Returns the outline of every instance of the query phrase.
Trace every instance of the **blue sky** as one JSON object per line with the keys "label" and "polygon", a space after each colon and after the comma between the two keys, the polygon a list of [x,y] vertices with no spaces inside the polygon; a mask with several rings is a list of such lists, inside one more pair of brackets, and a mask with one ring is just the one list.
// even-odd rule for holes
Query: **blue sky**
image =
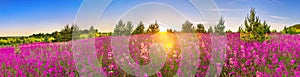
{"label": "blue sky", "polygon": [[[82,0],[1,0],[0,5],[0,36],[12,36],[29,35],[35,33],[48,33],[59,30],[65,25],[74,23],[76,19],[77,14],[82,6]],[[93,25],[101,31],[112,31],[113,28],[118,19],[122,19],[126,21],[131,20],[135,24],[142,20],[145,24],[149,24],[156,20],[164,24],[164,28],[172,28],[179,29],[181,25],[185,20],[189,20],[195,23],[205,23],[205,21],[201,15],[196,9],[193,5],[186,0],[117,0],[112,2],[109,6],[107,6],[97,25]],[[210,11],[220,11],[222,16],[224,16],[226,21],[226,29],[230,29],[236,31],[238,27],[243,24],[244,19],[252,6],[255,8],[258,16],[263,20],[265,20],[271,25],[271,29],[281,30],[284,25],[289,26],[295,24],[300,23],[299,16],[300,9],[297,5],[300,1],[298,0],[215,0],[216,5],[219,9],[210,9]],[[95,8],[91,8],[91,10],[98,8],[96,6]],[[149,4],[143,4],[141,3],[148,3]]]}

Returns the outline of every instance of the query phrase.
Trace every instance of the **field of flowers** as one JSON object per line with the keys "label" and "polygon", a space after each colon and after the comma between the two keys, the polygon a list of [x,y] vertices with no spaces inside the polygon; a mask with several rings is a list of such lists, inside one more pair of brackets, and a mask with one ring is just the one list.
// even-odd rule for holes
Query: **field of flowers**
{"label": "field of flowers", "polygon": [[[78,40],[72,42],[58,43],[36,43],[20,45],[15,47],[8,47],[0,48],[0,77],[6,77],[19,76],[23,77],[50,76],[58,77],[65,76],[73,77],[84,76],[114,76],[118,77],[125,76],[134,76],[131,73],[135,73],[140,76],[163,77],[178,76],[193,76],[201,77],[206,76],[208,69],[211,65],[210,63],[215,63],[216,66],[220,66],[217,69],[217,74],[224,77],[237,76],[275,77],[281,76],[296,77],[300,77],[300,35],[276,34],[270,34],[271,39],[262,43],[256,42],[245,42],[241,40],[238,33],[227,33],[225,49],[218,49],[218,52],[227,51],[217,56],[224,55],[223,60],[216,61],[212,61],[211,57],[214,57],[217,50],[213,49],[210,34],[195,34],[197,37],[188,37],[179,38],[173,33],[165,33],[163,34],[157,34],[153,35],[147,34],[136,35],[130,36],[126,46],[121,43],[124,38],[120,36],[102,37],[90,39]],[[126,70],[122,70],[123,66],[135,64],[135,63],[141,66],[153,65],[153,69],[147,68],[150,72],[156,68],[162,65],[162,68],[157,71],[152,71],[153,74],[140,74],[138,70],[133,69],[130,74]],[[151,46],[155,43],[161,43],[164,49],[165,54],[161,54],[164,52],[157,52],[151,51]],[[153,60],[157,60],[154,58],[162,59],[162,64],[154,64],[150,62]],[[182,55],[188,54],[191,57],[196,57],[196,60],[189,60]],[[191,65],[199,68],[194,68],[184,65]],[[126,68],[133,68],[137,66],[129,66]],[[114,50],[122,51],[124,52],[114,52]],[[195,69],[194,73],[187,70],[192,70]],[[115,54],[121,55],[124,54],[123,56],[116,56]],[[156,57],[149,57],[153,55]],[[125,53],[129,50],[128,54]],[[182,50],[186,50],[183,53]],[[130,59],[134,59],[131,62]]]}

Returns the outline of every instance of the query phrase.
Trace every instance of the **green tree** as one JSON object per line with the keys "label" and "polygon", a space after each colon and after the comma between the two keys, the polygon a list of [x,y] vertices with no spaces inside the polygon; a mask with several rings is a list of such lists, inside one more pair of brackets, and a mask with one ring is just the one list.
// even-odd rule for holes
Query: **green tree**
{"label": "green tree", "polygon": [[247,41],[256,41],[263,42],[263,41],[268,39],[269,37],[268,38],[267,33],[270,33],[269,27],[270,29],[270,27],[266,22],[265,20],[262,24],[261,21],[257,15],[256,17],[256,13],[254,8],[251,8],[250,13],[250,15],[245,18],[244,24],[245,28],[244,32],[241,33],[241,39]]}
{"label": "green tree", "polygon": [[293,27],[291,27],[287,29],[287,33],[290,34],[297,34],[297,29]]}
{"label": "green tree", "polygon": [[240,26],[237,32],[241,33],[244,32],[243,28]]}
{"label": "green tree", "polygon": [[208,33],[213,33],[213,28],[210,26],[208,30]]}
{"label": "green tree", "polygon": [[126,25],[124,31],[125,29],[124,34],[126,35],[130,35],[133,30],[133,25],[131,21],[128,21]]}
{"label": "green tree", "polygon": [[284,29],[280,32],[284,34],[287,33],[287,27],[285,26],[284,25]]}
{"label": "green tree", "polygon": [[118,35],[130,35],[132,31],[133,26],[132,23],[133,22],[128,21],[126,25],[125,24],[122,20],[119,20],[118,24],[115,26],[113,35],[117,36]]}
{"label": "green tree", "polygon": [[205,28],[203,24],[197,24],[197,27],[196,32],[201,33],[205,33],[205,31],[206,33]]}
{"label": "green tree", "polygon": [[122,20],[119,20],[118,24],[115,26],[113,35],[122,35],[124,33],[124,29],[125,25]]}
{"label": "green tree", "polygon": [[192,33],[190,32],[195,32],[195,30],[193,26],[193,23],[188,20],[183,24],[182,23],[182,28],[181,32]]}
{"label": "green tree", "polygon": [[54,42],[62,42],[63,41],[62,38],[61,32],[56,31],[52,33],[51,36],[54,37]]}
{"label": "green tree", "polygon": [[159,26],[156,20],[155,23],[150,25],[147,30],[146,32],[149,33],[156,33],[160,31]]}
{"label": "green tree", "polygon": [[68,25],[67,25],[64,27],[65,28],[60,31],[62,38],[61,37],[61,42],[63,42],[68,41],[72,39],[72,34],[71,27]]}
{"label": "green tree", "polygon": [[287,34],[299,34],[300,32],[299,28],[300,30],[300,24],[296,24],[287,28],[285,25],[284,29],[280,32],[282,33]]}
{"label": "green tree", "polygon": [[233,32],[229,29],[230,30],[228,30],[225,32],[231,33]]}
{"label": "green tree", "polygon": [[167,32],[172,33],[176,32],[176,30],[168,29],[167,28]]}
{"label": "green tree", "polygon": [[145,28],[143,23],[141,22],[143,21],[140,21],[137,28],[134,30],[132,34],[141,34],[145,33],[144,31],[144,27]]}
{"label": "green tree", "polygon": [[59,39],[59,42],[64,42],[69,41],[73,39],[75,39],[73,40],[79,39],[79,34],[80,36],[79,30],[80,30],[78,26],[74,24],[70,25],[72,26],[67,25],[58,33],[60,34],[55,36]]}
{"label": "green tree", "polygon": [[220,35],[225,35],[225,30],[224,32],[225,27],[224,23],[225,23],[224,17],[221,17],[219,20],[218,24],[214,27],[215,32],[214,30],[214,32]]}
{"label": "green tree", "polygon": [[97,28],[96,30],[93,26],[91,26],[88,31],[89,33],[88,37],[91,38],[97,37],[96,36],[96,35],[98,32]]}
{"label": "green tree", "polygon": [[275,30],[273,30],[270,32],[277,33],[277,30],[273,29]]}

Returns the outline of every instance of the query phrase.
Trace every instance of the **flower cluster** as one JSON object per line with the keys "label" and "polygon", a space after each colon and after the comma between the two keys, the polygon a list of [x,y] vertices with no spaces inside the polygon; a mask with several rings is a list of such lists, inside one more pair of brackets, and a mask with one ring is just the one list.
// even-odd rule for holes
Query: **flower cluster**
{"label": "flower cluster", "polygon": [[[124,36],[129,38],[128,46],[122,46],[124,45],[116,46],[112,45],[112,38],[119,36],[103,37],[90,39],[78,40],[70,42],[60,43],[37,43],[20,45],[16,47],[8,47],[0,48],[0,76],[8,77],[15,76],[28,77],[35,76],[52,76],[56,77],[65,76],[73,77],[84,76],[100,76],[96,74],[103,74],[110,77],[116,76],[120,77],[127,76],[135,76],[126,72],[121,66],[125,64],[132,65],[134,64],[130,62],[130,59],[141,66],[144,66],[151,63],[153,57],[148,56],[152,53],[151,46],[155,43],[161,43],[165,51],[166,60],[161,69],[156,71],[152,74],[144,74],[141,76],[162,77],[168,77],[177,75],[182,76],[187,76],[193,74],[188,70],[180,68],[185,67],[188,69],[195,69],[195,76],[200,77],[205,76],[211,72],[217,73],[221,76],[250,76],[265,77],[282,76],[295,77],[300,76],[300,35],[270,34],[271,39],[263,42],[245,42],[240,39],[240,34],[236,33],[229,33],[224,37],[213,37],[209,34],[204,33],[196,34],[197,38],[191,37],[178,37],[173,33],[167,33],[169,34],[155,35],[145,34],[129,36]],[[128,47],[128,54],[124,52],[115,52],[112,50],[123,49],[127,49],[124,47]],[[217,42],[211,39],[224,39],[227,41]],[[208,69],[212,66],[216,66],[216,69]],[[162,64],[154,64],[153,68],[158,66]],[[128,66],[133,70],[135,70],[134,66]],[[196,60],[190,59],[194,57],[198,58]],[[161,53],[153,53],[157,55]],[[162,56],[154,56],[159,58]],[[119,58],[121,54],[123,57]],[[198,68],[191,68],[194,66]],[[115,54],[120,54],[119,56]],[[138,73],[139,71],[134,72]]]}

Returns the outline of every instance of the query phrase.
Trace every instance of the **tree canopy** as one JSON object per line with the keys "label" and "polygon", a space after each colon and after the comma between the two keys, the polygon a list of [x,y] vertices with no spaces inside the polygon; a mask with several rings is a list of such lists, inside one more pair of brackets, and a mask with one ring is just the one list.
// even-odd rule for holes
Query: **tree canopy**
{"label": "tree canopy", "polygon": [[182,23],[182,28],[181,32],[189,33],[194,32],[195,32],[195,30],[193,26],[193,23],[188,20],[183,24]]}
{"label": "tree canopy", "polygon": [[256,41],[263,42],[263,41],[268,39],[267,33],[270,33],[270,27],[265,20],[262,24],[261,21],[257,15],[256,17],[256,13],[254,8],[251,8],[250,11],[250,15],[248,15],[245,19],[244,23],[245,29],[241,34],[241,39],[245,40],[246,41]]}
{"label": "tree canopy", "polygon": [[157,22],[156,20],[154,24],[150,24],[150,25],[147,30],[146,32],[149,33],[156,33],[160,31],[159,26]]}

